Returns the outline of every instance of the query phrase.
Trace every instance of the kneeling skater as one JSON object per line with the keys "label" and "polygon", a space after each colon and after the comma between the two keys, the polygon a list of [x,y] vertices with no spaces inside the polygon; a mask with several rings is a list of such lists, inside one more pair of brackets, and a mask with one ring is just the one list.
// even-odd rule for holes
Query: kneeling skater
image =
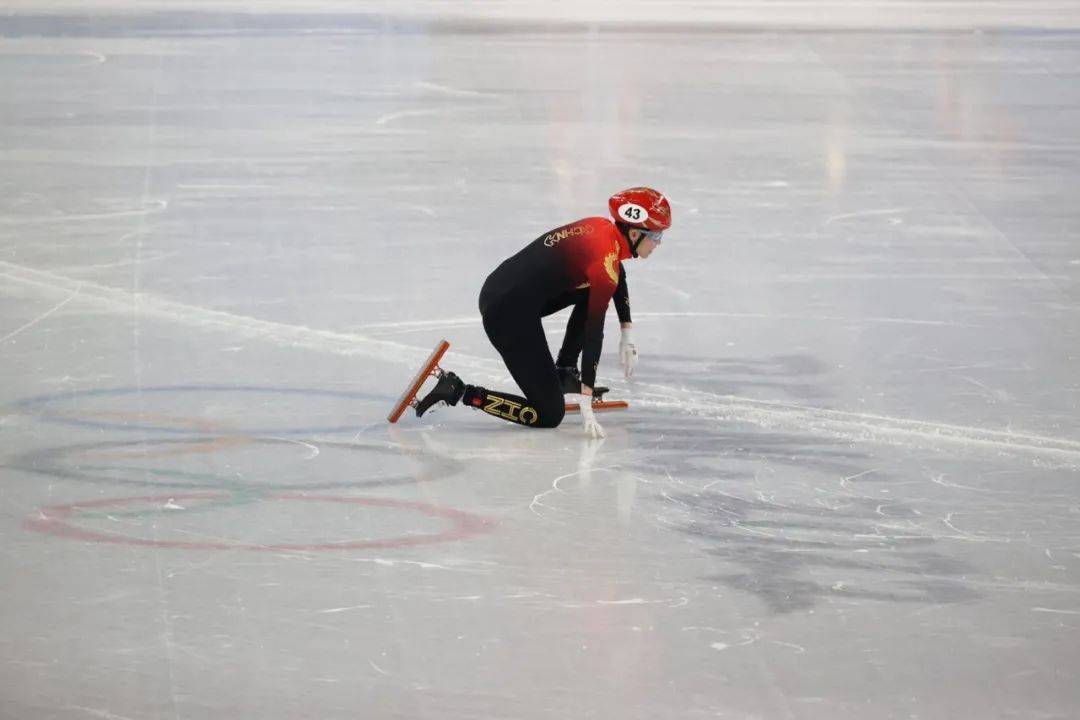
{"label": "kneeling skater", "polygon": [[[443,373],[435,387],[415,406],[418,417],[440,401],[455,406],[460,400],[493,416],[528,427],[553,428],[562,422],[565,412],[564,392],[582,394],[581,413],[586,433],[594,437],[604,437],[591,405],[602,346],[605,314],[614,296],[622,327],[620,358],[627,378],[636,364],[636,349],[630,338],[631,325],[625,275],[621,264],[625,259],[649,257],[661,241],[662,234],[671,224],[670,202],[655,189],[641,187],[624,190],[608,199],[612,218],[590,217],[555,229],[537,238],[498,266],[485,280],[478,300],[487,336],[500,355],[524,396],[467,384],[452,372]],[[540,319],[570,306],[574,306],[557,363],[552,357]],[[582,356],[580,374],[576,367],[579,352]]]}

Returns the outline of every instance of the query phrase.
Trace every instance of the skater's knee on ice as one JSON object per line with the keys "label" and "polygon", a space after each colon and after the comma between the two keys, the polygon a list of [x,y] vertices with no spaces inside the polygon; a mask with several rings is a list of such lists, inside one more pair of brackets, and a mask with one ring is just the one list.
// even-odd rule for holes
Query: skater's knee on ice
{"label": "skater's knee on ice", "polygon": [[554,428],[559,426],[564,418],[565,414],[565,405],[560,395],[558,402],[547,402],[537,407],[539,418],[536,427],[547,428]]}

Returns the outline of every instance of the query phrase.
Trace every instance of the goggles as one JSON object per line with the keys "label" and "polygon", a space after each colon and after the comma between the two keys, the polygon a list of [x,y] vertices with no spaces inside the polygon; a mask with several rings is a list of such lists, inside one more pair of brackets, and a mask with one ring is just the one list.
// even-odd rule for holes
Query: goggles
{"label": "goggles", "polygon": [[664,232],[663,230],[658,231],[640,230],[645,239],[646,238],[652,240],[655,244],[659,245]]}

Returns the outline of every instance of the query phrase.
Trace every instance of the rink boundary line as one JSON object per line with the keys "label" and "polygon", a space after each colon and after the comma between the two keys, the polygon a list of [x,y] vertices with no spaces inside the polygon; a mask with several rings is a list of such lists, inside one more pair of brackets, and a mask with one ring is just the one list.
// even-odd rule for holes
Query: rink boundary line
{"label": "rink boundary line", "polygon": [[[843,439],[896,444],[899,439],[914,438],[933,444],[978,445],[1015,453],[1080,459],[1080,441],[983,429],[979,428],[760,400],[663,385],[638,383],[636,387],[650,392],[631,399],[636,406],[674,409],[694,415],[749,422],[762,427],[782,427],[812,432],[818,430]],[[72,296],[71,301],[87,302],[125,313],[158,318],[202,328],[222,329],[256,339],[274,341],[282,346],[328,351],[345,356],[364,356],[387,362],[419,365],[431,350],[365,336],[273,322],[153,297],[0,261],[0,278]],[[454,351],[451,364],[491,378],[506,377],[506,370],[498,363]],[[615,389],[627,389],[626,384],[619,382]]]}

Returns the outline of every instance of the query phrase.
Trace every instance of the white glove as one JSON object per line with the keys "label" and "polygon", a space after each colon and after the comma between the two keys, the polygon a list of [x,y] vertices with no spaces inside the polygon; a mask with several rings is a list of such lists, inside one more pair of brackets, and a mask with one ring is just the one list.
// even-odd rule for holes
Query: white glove
{"label": "white glove", "polygon": [[626,378],[630,378],[632,376],[638,360],[638,355],[635,344],[631,340],[631,335],[630,328],[624,328],[622,331],[619,346],[619,355],[621,364]]}
{"label": "white glove", "polygon": [[592,406],[592,397],[588,396],[582,395],[580,406],[580,412],[582,417],[584,430],[587,435],[593,438],[602,438],[606,437],[604,430],[596,420]]}

